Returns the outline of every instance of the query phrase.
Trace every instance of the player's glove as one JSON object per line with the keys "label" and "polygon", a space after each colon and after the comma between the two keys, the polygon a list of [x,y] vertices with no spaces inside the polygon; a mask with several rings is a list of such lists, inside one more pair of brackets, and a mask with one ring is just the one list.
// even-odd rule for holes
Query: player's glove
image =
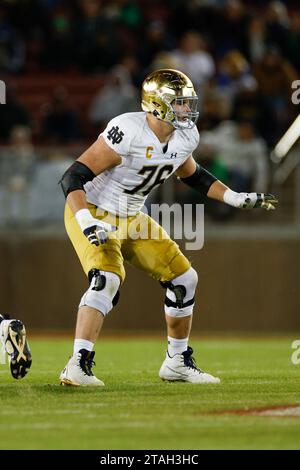
{"label": "player's glove", "polygon": [[100,242],[102,244],[106,243],[108,236],[108,232],[116,231],[119,228],[105,222],[99,220],[93,217],[88,209],[80,209],[75,215],[77,221],[84,235],[86,236],[90,243],[99,246]]}
{"label": "player's glove", "polygon": [[268,210],[275,210],[278,201],[275,196],[271,194],[257,193],[237,193],[229,189],[227,189],[224,194],[223,198],[224,202],[234,207],[243,209],[262,208]]}

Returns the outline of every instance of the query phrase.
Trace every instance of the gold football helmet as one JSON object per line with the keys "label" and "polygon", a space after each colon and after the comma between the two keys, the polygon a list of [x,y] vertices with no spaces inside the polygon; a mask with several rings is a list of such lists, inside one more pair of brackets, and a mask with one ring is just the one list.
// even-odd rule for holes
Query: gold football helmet
{"label": "gold football helmet", "polygon": [[199,114],[197,110],[198,98],[191,81],[185,74],[177,70],[171,69],[161,69],[153,72],[145,79],[142,85],[142,109],[153,114],[157,118],[170,124],[177,129],[189,129],[193,128],[198,118]]}

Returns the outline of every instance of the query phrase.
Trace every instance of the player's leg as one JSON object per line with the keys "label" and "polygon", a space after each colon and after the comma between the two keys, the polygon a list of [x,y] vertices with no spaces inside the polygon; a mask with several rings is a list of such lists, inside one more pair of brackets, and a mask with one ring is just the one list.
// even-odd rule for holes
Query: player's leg
{"label": "player's leg", "polygon": [[103,325],[105,316],[97,309],[89,306],[81,306],[78,310],[76,326],[75,334],[74,349],[80,346],[79,342],[81,341],[81,338],[85,338],[85,340],[90,342],[93,344],[95,343],[99,335]]}
{"label": "player's leg", "polygon": [[[179,247],[157,223],[150,217],[141,213],[138,217],[141,233],[143,225],[148,228],[148,234],[155,234],[156,238],[130,240],[121,247],[125,260],[136,267],[145,271],[152,277],[160,282],[166,288],[165,313],[168,335],[168,353],[159,373],[160,377],[166,380],[182,380],[194,383],[218,383],[220,380],[198,369],[192,356],[193,349],[188,346],[189,335],[191,328],[195,294],[198,278],[197,274],[186,257],[182,253]],[[173,373],[169,372],[172,368]]]}
{"label": "player's leg", "polygon": [[31,354],[26,337],[26,330],[24,325],[20,320],[14,319],[10,319],[9,316],[1,314],[0,317],[0,341],[4,354],[8,356],[11,374],[16,379],[24,378],[31,366],[32,360]]}
{"label": "player's leg", "polygon": [[73,354],[60,376],[61,383],[65,385],[86,385],[99,386],[104,385],[102,381],[96,378],[93,374],[92,369],[95,352],[93,351],[94,345],[100,332],[106,316],[117,302],[119,294],[119,288],[125,274],[119,239],[110,240],[104,245],[98,247],[91,245],[83,235],[77,223],[68,206],[66,206],[65,221],[68,234],[80,260],[84,270],[88,276],[90,285],[82,297],[79,306],[77,317],[75,336],[73,350]]}
{"label": "player's leg", "polygon": [[191,383],[220,383],[219,379],[205,372],[198,368],[192,356],[193,352],[192,348],[188,345],[192,322],[192,318],[195,300],[195,295],[198,279],[196,271],[191,266],[187,271],[169,281],[160,282],[166,288],[165,309],[165,313],[168,335],[168,348],[165,359],[159,372],[159,376],[164,380],[173,381],[185,381]]}
{"label": "player's leg", "polygon": [[166,318],[167,329],[168,337],[170,337],[176,339],[188,338],[190,334],[192,323],[192,315],[186,317],[180,318],[172,317],[166,314],[165,316]]}
{"label": "player's leg", "polygon": [[82,297],[78,311],[75,336],[73,354],[60,376],[61,385],[83,385],[100,386],[105,384],[102,381],[95,377],[92,371],[93,361],[95,354],[93,350],[94,346],[102,327],[105,318],[116,303],[120,284],[120,278],[115,274],[110,272],[93,269],[92,272],[90,287]]}

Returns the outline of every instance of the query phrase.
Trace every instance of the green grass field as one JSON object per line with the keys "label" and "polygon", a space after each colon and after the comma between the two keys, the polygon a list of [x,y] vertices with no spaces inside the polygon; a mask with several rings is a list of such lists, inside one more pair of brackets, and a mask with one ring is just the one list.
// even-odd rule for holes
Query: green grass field
{"label": "green grass field", "polygon": [[104,388],[90,389],[63,387],[58,385],[58,376],[71,351],[72,340],[58,339],[32,339],[30,343],[33,355],[33,364],[30,372],[23,380],[17,381],[10,377],[7,365],[0,365],[0,449],[200,449],[300,449],[300,417],[270,417],[226,414],[226,411],[300,403],[300,367],[291,363],[291,342],[297,338],[293,334],[290,338],[274,339],[208,339],[191,341],[199,366],[223,379],[221,385],[195,385],[180,383],[167,383],[160,381],[157,374],[165,353],[165,339],[130,338],[104,339],[97,344],[95,374],[107,384]]}

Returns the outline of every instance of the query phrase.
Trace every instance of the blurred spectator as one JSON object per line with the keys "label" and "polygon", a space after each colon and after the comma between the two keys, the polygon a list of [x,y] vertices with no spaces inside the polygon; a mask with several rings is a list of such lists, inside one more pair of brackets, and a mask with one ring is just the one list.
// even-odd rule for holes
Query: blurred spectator
{"label": "blurred spectator", "polygon": [[74,55],[71,30],[71,23],[69,15],[65,10],[56,10],[51,17],[50,26],[46,50],[43,58],[42,59],[43,63],[49,68],[53,70],[64,70],[69,68],[74,62]]}
{"label": "blurred spectator", "polygon": [[7,2],[9,5],[8,9],[9,11],[9,17],[12,25],[26,41],[34,37],[39,37],[41,41],[46,42],[47,40],[48,25],[51,12],[49,12],[44,3],[40,0],[16,0],[13,2],[9,0]]}
{"label": "blurred spectator", "polygon": [[241,0],[226,0],[224,8],[220,10],[220,14],[217,16],[217,20],[214,26],[214,31],[215,33],[212,39],[214,43],[216,55],[220,58],[229,51],[235,49],[243,50],[243,46],[245,42],[245,35],[247,30],[247,26],[249,19],[246,9]]}
{"label": "blurred spectator", "polygon": [[286,45],[285,50],[287,59],[291,62],[294,67],[296,67],[297,71],[300,72],[300,53],[299,55],[300,47],[300,12],[296,12],[292,15],[290,25],[290,29],[287,35],[286,41]]}
{"label": "blurred spectator", "polygon": [[170,52],[164,51],[160,51],[154,58],[149,68],[145,74],[145,76],[152,71],[163,68],[180,69],[181,65],[180,61]]}
{"label": "blurred spectator", "polygon": [[5,7],[0,5],[0,73],[14,73],[19,72],[22,70],[25,60],[25,45],[21,37],[14,30],[8,19],[7,14]]}
{"label": "blurred spectator", "polygon": [[165,24],[160,20],[156,20],[149,23],[146,28],[145,40],[140,42],[139,47],[139,52],[138,54],[140,63],[143,67],[147,68],[149,65],[160,52],[165,51],[171,51],[175,46],[175,39],[167,32]]}
{"label": "blurred spectator", "polygon": [[63,148],[55,147],[50,150],[47,159],[38,163],[34,177],[31,185],[29,201],[29,210],[28,217],[31,222],[48,224],[51,223],[63,222],[63,218],[65,199],[62,192],[58,186],[58,183],[66,170],[74,161],[66,152]]}
{"label": "blurred spectator", "polygon": [[265,54],[267,46],[267,34],[266,25],[264,19],[255,15],[249,22],[246,33],[245,42],[245,53],[247,57],[252,63],[257,62],[261,60]]}
{"label": "blurred spectator", "polygon": [[106,18],[110,20],[115,21],[129,29],[136,29],[141,24],[142,20],[142,13],[141,8],[138,1],[132,0],[111,0],[108,2],[103,2],[103,10]]}
{"label": "blurred spectator", "polygon": [[141,110],[139,96],[137,91],[132,84],[130,76],[124,66],[119,65],[114,68],[106,78],[106,83],[97,96],[93,98],[90,108],[89,115],[91,122],[98,128],[103,129],[108,121],[117,115],[129,112]]}
{"label": "blurred spectator", "polygon": [[76,111],[69,105],[69,96],[67,90],[62,87],[58,87],[54,92],[52,101],[45,113],[43,124],[43,134],[49,143],[67,143],[78,140],[80,137],[80,133],[78,117]]}
{"label": "blurred spectator", "polygon": [[250,66],[243,55],[238,50],[232,50],[226,54],[220,63],[219,70],[216,80],[218,90],[224,94],[231,103],[239,91],[244,87],[255,86],[256,82],[252,74]]}
{"label": "blurred spectator", "polygon": [[271,1],[267,8],[266,14],[265,16],[266,20],[267,40],[269,45],[276,45],[278,49],[282,52],[284,52],[284,47],[286,43],[289,25],[289,19],[287,9],[285,5],[280,1]]}
{"label": "blurred spectator", "polygon": [[292,108],[291,99],[291,85],[293,81],[297,79],[297,73],[290,63],[285,60],[277,49],[273,47],[268,49],[262,61],[253,67],[255,77],[257,81],[262,97],[262,106],[268,108],[270,115],[273,115],[273,144],[279,138],[286,129],[290,120],[289,108]]}
{"label": "blurred spectator", "polygon": [[264,140],[257,136],[255,129],[251,121],[245,119],[241,119],[237,122],[229,121],[225,121],[211,132],[203,132],[200,145],[200,152],[202,145],[207,153],[208,149],[214,157],[212,165],[220,168],[225,176],[225,181],[234,191],[249,191],[251,190],[261,192],[267,188],[268,183],[267,149]]}
{"label": "blurred spectator", "polygon": [[144,79],[144,74],[136,57],[132,54],[127,54],[125,55],[124,55],[120,62],[120,65],[124,67],[127,72],[129,73],[130,79],[132,83],[135,87],[139,89]]}
{"label": "blurred spectator", "polygon": [[274,116],[270,108],[266,104],[256,82],[245,82],[233,100],[231,117],[235,122],[243,118],[252,122],[260,135],[264,138],[269,146],[272,145],[274,133],[274,126],[276,126],[276,119],[274,122]]}
{"label": "blurred spectator", "polygon": [[137,28],[141,23],[142,19],[142,15],[140,7],[138,4],[138,1],[130,0],[120,0],[116,3],[118,3],[122,6],[120,10],[120,20],[122,24],[129,28]]}
{"label": "blurred spectator", "polygon": [[194,8],[192,8],[192,15],[189,7],[193,1],[194,6],[194,0],[188,2],[185,0],[178,0],[174,1],[168,2],[169,12],[168,24],[168,28],[173,36],[177,39],[179,31],[181,35],[185,34],[187,31],[191,29],[199,31],[200,29],[198,23],[192,20],[198,18],[198,7],[196,7],[197,14]]}
{"label": "blurred spectator", "polygon": [[25,41],[26,43],[26,58],[24,66],[24,72],[35,73],[40,71],[43,64],[50,35],[51,13],[40,0],[23,0],[21,1],[15,1],[12,7],[11,2],[10,3],[9,14],[11,23]]}
{"label": "blurred spectator", "polygon": [[12,129],[9,141],[9,147],[2,152],[0,158],[0,181],[2,185],[6,185],[10,190],[18,192],[24,190],[32,177],[37,159],[37,156],[34,149],[31,138],[32,136],[30,128],[23,126],[16,126]]}
{"label": "blurred spectator", "polygon": [[[201,160],[206,160],[206,167],[217,177],[232,189],[238,192],[251,192],[249,191],[261,192],[265,191],[268,186],[268,168],[267,149],[264,141],[256,135],[255,129],[251,121],[245,120],[241,120],[235,124],[233,121],[226,121],[221,124],[211,132],[203,132],[201,138],[199,148],[196,153]],[[207,210],[215,219],[225,220],[236,214],[237,211],[232,207],[210,200],[207,203]]]}
{"label": "blurred spectator", "polygon": [[182,35],[191,30],[196,31],[203,35],[210,45],[215,45],[218,34],[224,22],[224,18],[220,19],[223,13],[223,7],[227,0],[175,0],[177,1],[168,2],[169,6],[168,27],[173,36],[177,38],[179,31]]}
{"label": "blurred spectator", "polygon": [[122,45],[118,39],[118,35],[115,21],[107,16],[100,0],[80,0],[79,5],[80,9],[75,22],[74,33],[74,42],[75,60],[84,73],[104,71],[117,63],[120,58],[122,50]]}
{"label": "blurred spectator", "polygon": [[206,82],[212,78],[215,72],[215,67],[213,58],[205,49],[205,44],[200,34],[193,31],[188,31],[181,39],[179,49],[174,51],[172,54],[175,59],[181,64],[180,69],[189,76],[198,91]]}
{"label": "blurred spectator", "polygon": [[200,132],[212,130],[218,126],[223,120],[229,118],[229,104],[227,99],[221,94],[215,91],[211,91],[205,93],[203,98],[199,121],[198,122],[198,128]]}
{"label": "blurred spectator", "polygon": [[11,86],[7,86],[6,91],[6,105],[0,105],[0,140],[6,143],[11,133],[13,128],[18,125],[30,126],[30,119],[28,114],[24,106],[19,102],[17,98],[15,89]]}
{"label": "blurred spectator", "polygon": [[1,218],[5,223],[24,222],[28,219],[29,201],[29,195],[30,185],[33,179],[36,165],[38,158],[33,146],[31,139],[31,132],[30,128],[22,126],[17,126],[12,129],[9,143],[9,147],[4,149],[0,157],[0,198],[2,210]]}

